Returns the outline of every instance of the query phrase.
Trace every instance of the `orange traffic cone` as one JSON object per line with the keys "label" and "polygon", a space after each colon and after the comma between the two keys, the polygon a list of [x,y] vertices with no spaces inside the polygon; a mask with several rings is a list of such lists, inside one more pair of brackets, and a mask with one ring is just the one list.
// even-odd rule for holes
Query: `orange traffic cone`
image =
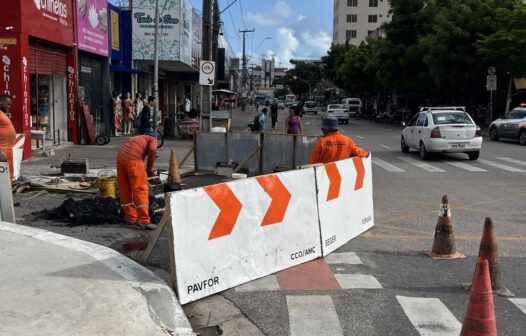
{"label": "orange traffic cone", "polygon": [[500,296],[515,296],[502,282],[501,278],[500,263],[497,244],[497,240],[495,231],[491,217],[486,217],[485,220],[483,232],[480,244],[479,252],[478,256],[488,260],[492,287],[493,291]]}
{"label": "orange traffic cone", "polygon": [[179,167],[176,156],[175,150],[171,150],[170,163],[169,162],[168,182],[171,183],[181,183],[181,179],[180,174]]}
{"label": "orange traffic cone", "polygon": [[493,298],[493,292],[492,292],[488,261],[481,256],[477,262],[473,280],[473,287],[471,292],[467,310],[463,325],[461,331],[460,336],[497,336],[496,320],[494,311]]}
{"label": "orange traffic cone", "polygon": [[452,259],[465,258],[464,255],[456,251],[455,241],[453,231],[453,227],[451,217],[451,211],[449,207],[447,195],[443,195],[437,223],[435,230],[433,246],[431,251],[426,251],[427,254],[434,259],[438,259],[442,260],[447,259]]}

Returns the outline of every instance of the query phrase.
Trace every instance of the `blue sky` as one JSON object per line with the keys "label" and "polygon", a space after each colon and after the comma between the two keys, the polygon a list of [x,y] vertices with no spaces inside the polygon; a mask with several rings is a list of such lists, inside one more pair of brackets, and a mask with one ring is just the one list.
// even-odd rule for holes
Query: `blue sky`
{"label": "blue sky", "polygon": [[[262,57],[270,58],[274,54],[278,65],[289,67],[289,58],[319,58],[326,54],[332,40],[332,22],[333,0],[238,0],[229,9],[222,13],[221,18],[224,25],[223,30],[235,54],[242,54],[242,34],[237,32],[241,29],[255,29],[254,33],[247,34],[246,48],[250,64],[260,64]],[[202,0],[189,0],[200,13],[202,9]],[[234,0],[219,0],[221,11]],[[264,39],[268,36],[272,39]]]}

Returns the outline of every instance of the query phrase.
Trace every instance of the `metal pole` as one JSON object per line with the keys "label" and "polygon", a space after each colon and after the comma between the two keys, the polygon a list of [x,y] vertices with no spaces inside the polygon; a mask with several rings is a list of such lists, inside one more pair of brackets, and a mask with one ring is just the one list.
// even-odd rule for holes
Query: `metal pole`
{"label": "metal pole", "polygon": [[153,94],[155,98],[155,104],[153,114],[153,129],[156,130],[157,128],[157,118],[159,107],[159,98],[158,75],[158,70],[159,72],[158,65],[159,61],[158,48],[158,40],[159,18],[159,0],[156,0],[155,5],[155,18],[154,41],[154,67],[153,90]]}
{"label": "metal pole", "polygon": [[[203,7],[202,11],[203,15],[202,30],[203,34],[202,41],[202,59],[210,61],[212,53],[212,33],[211,12],[212,8],[211,4],[211,0],[203,0]],[[211,87],[207,85],[202,86],[202,93],[201,116],[206,115],[210,116],[211,106]]]}
{"label": "metal pole", "polygon": [[242,102],[241,111],[245,111],[246,105],[247,96],[246,87],[247,76],[246,75],[246,67],[247,63],[246,56],[246,47],[245,49],[246,43],[246,33],[249,32],[253,32],[256,30],[252,29],[250,30],[240,30],[240,33],[244,34],[243,35],[243,51],[242,78],[242,93],[243,91],[245,95],[246,96],[242,97]]}

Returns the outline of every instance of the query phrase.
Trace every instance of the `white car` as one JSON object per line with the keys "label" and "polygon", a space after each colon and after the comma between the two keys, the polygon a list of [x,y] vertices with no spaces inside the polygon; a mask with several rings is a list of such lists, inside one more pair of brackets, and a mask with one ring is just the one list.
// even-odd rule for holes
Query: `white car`
{"label": "white car", "polygon": [[357,113],[361,111],[363,106],[361,99],[357,98],[346,98],[342,99],[342,104],[345,105],[349,112],[351,116],[353,116]]}
{"label": "white car", "polygon": [[504,116],[492,122],[489,129],[489,135],[491,140],[496,141],[502,138],[518,140],[521,145],[526,145],[526,107],[521,106],[514,109],[509,112]]}
{"label": "white car", "polygon": [[331,104],[327,106],[327,111],[325,112],[325,116],[329,115],[329,114],[337,118],[338,122],[339,123],[343,123],[348,124],[349,122],[349,112],[345,105],[341,104]]}
{"label": "white car", "polygon": [[304,114],[311,113],[316,114],[318,113],[318,109],[316,103],[313,101],[306,101],[304,105],[303,106],[303,110]]}
{"label": "white car", "polygon": [[481,130],[463,108],[453,107],[428,107],[421,110],[402,131],[401,142],[401,148],[402,152],[407,153],[411,148],[419,150],[421,159],[428,159],[430,153],[467,153],[470,160],[477,160],[480,153],[482,142]]}

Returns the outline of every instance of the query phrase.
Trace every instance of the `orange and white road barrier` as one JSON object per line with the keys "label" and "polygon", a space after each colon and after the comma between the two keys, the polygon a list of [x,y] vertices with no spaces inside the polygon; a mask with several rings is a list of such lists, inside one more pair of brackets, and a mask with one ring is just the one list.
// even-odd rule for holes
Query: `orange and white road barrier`
{"label": "orange and white road barrier", "polygon": [[316,202],[316,188],[314,168],[251,178],[168,194],[173,232],[177,290],[182,304],[207,296],[290,267],[321,257],[320,235]]}
{"label": "orange and white road barrier", "polygon": [[318,190],[318,202],[323,253],[324,256],[330,253],[367,230],[374,226],[371,157],[365,158],[354,157],[349,159],[330,163],[315,168]]}
{"label": "orange and white road barrier", "polygon": [[473,286],[470,295],[467,311],[461,331],[460,336],[497,336],[497,331],[493,300],[492,284],[491,284],[488,260],[479,257],[476,267],[473,279]]}
{"label": "orange and white road barrier", "polygon": [[466,256],[456,251],[455,240],[453,230],[453,226],[451,218],[451,209],[450,209],[447,195],[443,195],[436,226],[434,236],[433,246],[431,251],[426,251],[427,254],[434,259],[444,260],[464,258]]}

